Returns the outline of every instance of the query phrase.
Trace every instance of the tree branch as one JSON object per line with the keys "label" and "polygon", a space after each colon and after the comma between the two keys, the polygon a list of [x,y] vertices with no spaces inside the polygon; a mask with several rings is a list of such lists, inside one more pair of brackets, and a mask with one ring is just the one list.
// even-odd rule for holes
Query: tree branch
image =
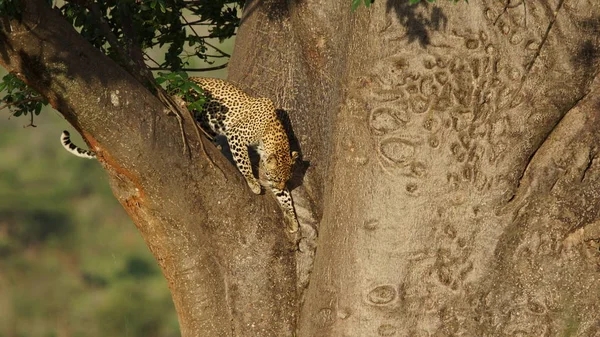
{"label": "tree branch", "polygon": [[[232,56],[229,54],[224,52],[215,46],[206,41],[203,43],[209,46],[224,56],[228,57]],[[194,26],[190,26],[190,28],[194,34],[198,37],[200,37],[193,27]],[[188,25],[189,25],[189,23],[182,14],[180,16],[184,22]]]}
{"label": "tree branch", "polygon": [[[201,72],[208,71],[212,71],[226,68],[229,64],[227,63],[221,65],[212,67],[204,68],[183,68],[180,70],[187,71],[194,71]],[[150,67],[149,69],[153,71],[165,70],[169,70],[169,68],[159,67]]]}
{"label": "tree branch", "polygon": [[8,107],[22,104],[35,101],[41,102],[44,99],[41,97],[31,97],[33,98],[24,99],[19,101],[13,102],[9,102],[1,106],[0,105],[0,110],[2,110]]}
{"label": "tree branch", "polygon": [[[165,118],[165,106],[130,74],[90,44],[61,16],[44,1],[21,0],[22,12],[20,21],[0,16],[0,63],[39,92],[79,130],[108,173],[113,192],[133,220],[167,278],[179,319],[182,336],[264,336],[265,331],[274,336],[291,336],[295,320],[296,292],[293,247],[286,239],[284,221],[273,198],[257,197],[250,192],[242,176],[213,146],[207,146],[208,152],[226,172],[227,181],[210,168],[202,155],[199,143],[190,143],[191,159],[177,151],[182,145],[178,132],[178,126],[172,118]],[[185,114],[185,123],[194,123]]]}

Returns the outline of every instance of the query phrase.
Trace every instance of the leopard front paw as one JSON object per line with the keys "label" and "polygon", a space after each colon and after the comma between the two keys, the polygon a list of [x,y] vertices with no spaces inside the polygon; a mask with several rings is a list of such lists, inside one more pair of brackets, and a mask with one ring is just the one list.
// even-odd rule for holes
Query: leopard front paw
{"label": "leopard front paw", "polygon": [[262,189],[260,184],[255,180],[253,181],[248,181],[248,185],[253,193],[256,194],[261,194]]}

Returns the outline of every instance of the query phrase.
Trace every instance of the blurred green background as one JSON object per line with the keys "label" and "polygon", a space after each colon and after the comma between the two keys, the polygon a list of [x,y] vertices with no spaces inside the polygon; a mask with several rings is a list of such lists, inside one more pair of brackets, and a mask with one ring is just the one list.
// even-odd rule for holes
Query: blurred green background
{"label": "blurred green background", "polygon": [[[22,127],[29,123],[29,117],[12,117],[8,109],[0,110],[0,337],[94,337],[98,336],[159,337],[179,336],[179,327],[167,284],[156,263],[135,227],[111,192],[105,172],[97,161],[75,157],[63,149],[59,141],[62,130],[69,130],[75,143],[86,147],[80,137],[57,112],[48,108],[33,120],[37,127]],[[195,76],[226,77],[226,70],[189,74]],[[233,40],[229,40],[222,46],[225,51],[232,51]],[[201,67],[212,66],[199,63],[189,67]]]}

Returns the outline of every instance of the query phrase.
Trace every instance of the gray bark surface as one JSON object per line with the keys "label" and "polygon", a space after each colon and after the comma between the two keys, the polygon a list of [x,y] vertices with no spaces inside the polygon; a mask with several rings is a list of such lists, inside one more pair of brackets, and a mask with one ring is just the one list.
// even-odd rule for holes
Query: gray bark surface
{"label": "gray bark surface", "polygon": [[417,336],[597,336],[600,331],[599,216],[600,163],[597,158],[600,133],[600,84],[598,78],[600,48],[600,3],[591,0],[489,1],[453,4],[445,1],[409,6],[407,0],[384,0],[351,14],[349,0],[248,1],[230,65],[230,79],[253,95],[268,97],[288,113],[304,161],[292,183],[303,236],[295,253],[293,238],[286,237],[284,220],[271,196],[252,196],[241,176],[209,143],[206,148],[227,179],[207,163],[188,119],[184,124],[192,155],[184,154],[177,119],[166,114],[160,102],[123,70],[84,41],[63,19],[39,1],[25,0],[22,21],[0,18],[0,62],[43,94],[81,132],[108,172],[116,196],[130,214],[168,279],[184,336],[272,336],[276,337]]}

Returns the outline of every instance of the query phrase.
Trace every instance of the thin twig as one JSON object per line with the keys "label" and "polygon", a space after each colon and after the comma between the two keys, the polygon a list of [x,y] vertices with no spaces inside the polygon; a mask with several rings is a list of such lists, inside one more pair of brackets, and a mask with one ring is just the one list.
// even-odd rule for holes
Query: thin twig
{"label": "thin twig", "polygon": [[[189,25],[189,23],[181,11],[180,13],[179,11],[181,19],[187,24]],[[201,38],[194,28],[192,27],[194,26],[190,26],[190,28],[196,37]]]}
{"label": "thin twig", "polygon": [[[198,37],[203,39],[212,38],[220,38],[220,36],[217,36],[206,35],[202,36],[198,36]],[[166,33],[162,33],[154,37],[153,36],[153,41],[158,39],[167,34],[169,32],[164,32]],[[152,42],[154,43],[153,46],[154,46],[160,43],[157,41],[156,42]],[[186,26],[184,23],[183,26]],[[235,35],[237,34],[232,34]]]}
{"label": "thin twig", "polygon": [[185,26],[196,25],[207,26],[212,26],[213,24],[203,22],[206,20],[197,20],[195,21],[189,22],[185,24],[182,25]]}
{"label": "thin twig", "polygon": [[[227,53],[224,52],[218,48],[206,41],[204,41],[204,45],[205,44],[212,48],[224,56],[230,57],[231,55]],[[185,23],[188,24],[190,24],[189,23],[181,13],[180,11],[180,16]],[[194,34],[194,36],[195,34],[198,38],[199,36],[195,30],[191,25],[190,28]]]}
{"label": "thin twig", "polygon": [[[159,63],[151,57],[148,53],[144,52],[143,53],[148,59],[149,60],[156,64],[159,68],[160,67],[160,63]],[[151,70],[153,69],[148,69]]]}
{"label": "thin twig", "polygon": [[14,102],[10,102],[0,106],[0,110],[2,110],[6,108],[11,106],[18,105],[35,101],[43,101],[43,98],[38,96],[39,97],[34,97]]}
{"label": "thin twig", "polygon": [[222,55],[210,55],[206,54],[204,55],[208,58],[223,58],[228,57],[230,56]]}
{"label": "thin twig", "polygon": [[192,119],[194,125],[194,129],[197,137],[199,141],[201,149],[208,160],[212,168],[217,168],[221,173],[225,181],[227,181],[227,178],[223,170],[213,162],[212,158],[209,156],[206,150],[201,136],[199,132],[202,131],[207,137],[212,138],[205,130],[200,128],[194,119],[192,113],[188,111]]}
{"label": "thin twig", "polygon": [[[229,54],[224,52],[210,43],[206,41],[205,42],[205,38],[203,38],[204,40],[204,44],[207,45],[215,50],[224,56],[228,57],[232,56]],[[190,26],[190,28],[196,37],[200,38],[199,34],[197,33],[193,27],[194,26]],[[185,23],[188,24],[190,24],[189,23],[180,11],[180,16]]]}
{"label": "thin twig", "polygon": [[[224,63],[224,64],[217,66],[205,68],[182,68],[179,70],[186,71],[198,71],[196,72],[209,71],[223,69],[227,67],[229,63]],[[149,67],[149,70],[155,71],[160,70],[170,70],[170,68],[162,67]]]}
{"label": "thin twig", "polygon": [[229,54],[224,52],[212,44],[206,41],[204,41],[204,43],[218,52],[224,56],[228,57],[232,56]]}
{"label": "thin twig", "polygon": [[207,158],[210,165],[213,169],[217,168],[220,173],[221,173],[223,177],[227,182],[227,178],[223,170],[213,162],[212,158],[208,154],[205,147],[200,134],[200,129],[204,133],[210,138],[212,137],[207,134],[204,130],[199,128],[198,123],[196,123],[195,119],[192,113],[186,106],[186,102],[181,98],[176,96],[171,97],[171,99],[174,104],[178,104],[180,111],[184,110],[187,111],[188,115],[191,119],[198,140],[200,144],[201,149],[203,153]]}
{"label": "thin twig", "polygon": [[155,87],[157,91],[157,95],[159,99],[163,102],[176,117],[178,121],[180,127],[180,131],[182,138],[183,144],[184,146],[183,153],[189,152],[191,157],[191,153],[189,150],[189,144],[186,137],[184,129],[183,121],[183,117],[180,112],[181,110],[169,95],[165,91],[163,88],[155,84]]}
{"label": "thin twig", "polygon": [[27,125],[22,126],[25,128],[28,127],[37,127],[37,126],[33,124],[34,114],[35,113],[30,112],[30,123]]}

